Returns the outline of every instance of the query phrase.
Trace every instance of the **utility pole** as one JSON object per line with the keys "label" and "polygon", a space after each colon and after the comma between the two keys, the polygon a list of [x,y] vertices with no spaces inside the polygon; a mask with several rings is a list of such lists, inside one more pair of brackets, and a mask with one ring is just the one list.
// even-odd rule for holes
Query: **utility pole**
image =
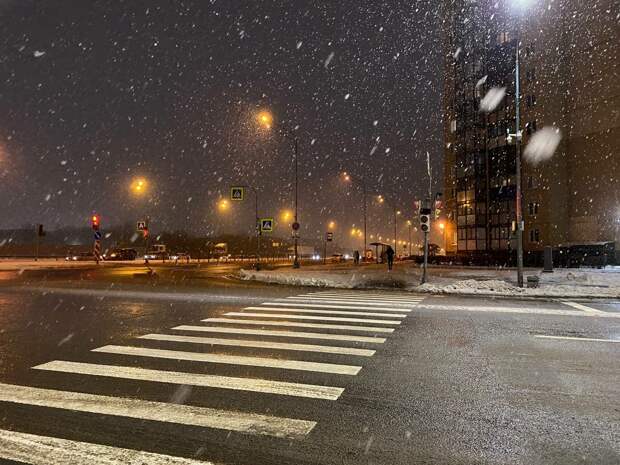
{"label": "utility pole", "polygon": [[364,259],[366,255],[367,243],[367,192],[366,183],[364,179],[362,179],[363,199],[363,213],[364,235],[364,247],[362,252],[362,256]]}
{"label": "utility pole", "polygon": [[257,271],[260,269],[260,256],[261,234],[261,229],[260,220],[258,212],[258,190],[254,187],[255,205],[255,215],[256,235],[257,239],[256,256],[256,260],[255,267]]}
{"label": "utility pole", "polygon": [[293,229],[294,243],[294,257],[293,268],[299,268],[300,264],[298,254],[298,239],[299,235],[298,231],[300,226],[298,220],[298,140],[296,136],[294,136],[294,155],[295,161],[294,172],[295,181],[294,210],[295,208],[294,217]]}
{"label": "utility pole", "polygon": [[517,258],[517,279],[519,287],[523,287],[523,227],[522,202],[521,158],[520,147],[521,138],[520,127],[520,91],[519,58],[519,34],[517,34],[515,65],[515,134],[516,168],[516,200],[515,204],[516,222]]}

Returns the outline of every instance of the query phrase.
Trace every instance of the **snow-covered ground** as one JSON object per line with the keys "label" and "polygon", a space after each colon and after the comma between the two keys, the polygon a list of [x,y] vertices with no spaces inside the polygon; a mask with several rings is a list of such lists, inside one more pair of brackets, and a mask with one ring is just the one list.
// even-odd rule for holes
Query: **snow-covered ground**
{"label": "snow-covered ground", "polygon": [[595,297],[620,298],[620,267],[609,267],[605,269],[559,269],[551,273],[543,273],[539,270],[527,269],[524,276],[538,276],[540,285],[538,288],[519,288],[516,284],[516,271],[512,269],[459,268],[437,267],[429,267],[429,278],[426,284],[420,285],[420,268],[410,264],[402,264],[389,274],[384,267],[367,266],[330,269],[313,266],[296,270],[289,268],[259,271],[249,270],[240,270],[241,279],[292,285],[343,288],[381,288],[392,287],[418,292],[441,294],[516,296],[562,298]]}

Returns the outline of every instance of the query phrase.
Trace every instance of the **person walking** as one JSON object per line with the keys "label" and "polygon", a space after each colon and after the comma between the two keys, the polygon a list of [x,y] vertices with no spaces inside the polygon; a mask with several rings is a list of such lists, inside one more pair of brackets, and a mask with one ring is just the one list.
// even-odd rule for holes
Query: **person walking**
{"label": "person walking", "polygon": [[395,254],[394,250],[389,244],[385,252],[386,254],[388,265],[388,271],[391,271],[393,267],[394,258],[394,254]]}
{"label": "person walking", "polygon": [[360,261],[360,254],[358,250],[355,250],[353,255],[354,259],[354,263],[355,265],[359,265]]}

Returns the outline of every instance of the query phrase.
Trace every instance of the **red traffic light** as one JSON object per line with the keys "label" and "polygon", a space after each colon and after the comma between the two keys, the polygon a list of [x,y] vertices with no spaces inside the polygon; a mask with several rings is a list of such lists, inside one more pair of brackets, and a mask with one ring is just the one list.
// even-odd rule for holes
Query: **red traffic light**
{"label": "red traffic light", "polygon": [[100,217],[97,215],[93,215],[91,218],[91,223],[93,228],[96,229],[99,227],[100,223]]}

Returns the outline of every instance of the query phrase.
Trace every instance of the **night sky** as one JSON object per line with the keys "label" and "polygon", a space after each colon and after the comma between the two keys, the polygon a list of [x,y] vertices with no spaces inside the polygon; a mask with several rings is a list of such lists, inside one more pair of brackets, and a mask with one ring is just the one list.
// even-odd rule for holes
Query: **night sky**
{"label": "night sky", "polygon": [[[156,229],[185,229],[202,234],[236,231],[246,234],[252,227],[252,205],[248,202],[223,215],[214,206],[231,184],[252,184],[260,189],[261,216],[276,216],[281,209],[292,206],[292,144],[277,131],[278,127],[295,127],[300,139],[300,215],[303,237],[319,237],[328,220],[335,220],[343,235],[355,224],[361,226],[361,199],[354,187],[346,186],[337,176],[343,169],[366,178],[370,190],[395,199],[407,218],[412,214],[412,201],[427,189],[426,154],[428,150],[440,191],[442,142],[440,101],[442,56],[437,1],[344,1],[322,2],[284,1],[52,1],[0,0],[0,229],[42,222],[51,229],[65,225],[86,225],[91,212],[101,213],[103,225],[127,222],[149,214]],[[389,234],[392,228],[387,206],[372,205],[369,233]],[[276,116],[272,132],[257,129],[253,117],[259,109],[270,109]],[[149,179],[150,195],[141,199],[131,195],[129,185],[134,175]]]}

